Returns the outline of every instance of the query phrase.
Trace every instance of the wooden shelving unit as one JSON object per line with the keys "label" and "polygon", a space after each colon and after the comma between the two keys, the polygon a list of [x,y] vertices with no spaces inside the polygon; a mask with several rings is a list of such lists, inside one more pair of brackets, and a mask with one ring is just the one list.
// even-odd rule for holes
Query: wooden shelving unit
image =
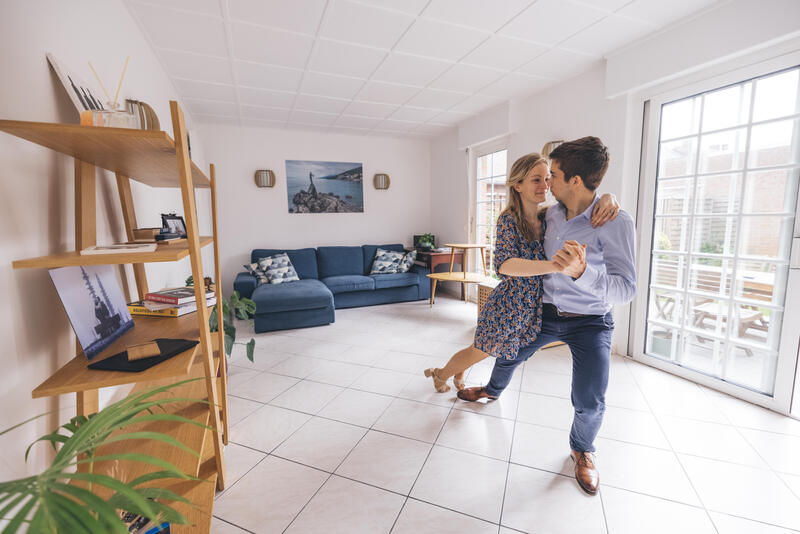
{"label": "wooden shelving unit", "polygon": [[[15,261],[12,265],[16,269],[111,264],[133,264],[138,298],[143,299],[148,290],[144,263],[167,262],[189,257],[194,280],[204,280],[201,248],[213,243],[217,302],[222,303],[216,202],[215,169],[212,163],[209,178],[190,160],[183,112],[176,102],[170,102],[174,139],[164,132],[17,121],[0,121],[0,130],[75,158],[75,250]],[[227,378],[224,352],[214,348],[208,320],[211,308],[201,306],[196,312],[177,318],[135,316],[135,326],[91,361],[98,361],[125,350],[127,346],[158,338],[198,339],[199,345],[140,373],[89,370],[88,361],[81,351],[31,392],[34,398],[76,392],[78,414],[90,414],[98,410],[98,388],[135,383],[133,393],[191,378],[199,379],[167,392],[168,396],[201,399],[207,402],[170,405],[170,410],[203,424],[209,429],[187,424],[151,424],[146,428],[169,433],[200,454],[199,458],[159,442],[119,442],[109,445],[106,453],[136,450],[171,462],[202,481],[173,482],[168,488],[190,500],[194,506],[175,506],[194,523],[189,527],[173,527],[173,532],[209,532],[214,492],[225,488],[225,468],[223,444],[228,442]],[[96,166],[115,173],[123,215],[127,241],[133,241],[133,230],[137,228],[130,181],[134,180],[155,187],[180,187],[188,238],[178,243],[160,244],[154,252],[81,255],[77,251],[96,244]],[[194,190],[199,187],[211,187],[213,236],[199,236]],[[115,465],[94,465],[94,471],[129,480],[153,468],[140,465]],[[204,303],[206,291],[202,284],[195,284],[195,299]],[[224,333],[221,328],[214,338],[217,347],[224,347]]]}

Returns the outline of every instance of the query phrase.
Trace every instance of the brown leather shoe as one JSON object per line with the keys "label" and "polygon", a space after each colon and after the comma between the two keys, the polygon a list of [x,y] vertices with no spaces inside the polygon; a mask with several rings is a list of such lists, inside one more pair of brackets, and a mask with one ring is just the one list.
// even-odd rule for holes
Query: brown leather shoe
{"label": "brown leather shoe", "polygon": [[571,457],[575,464],[575,477],[580,487],[589,495],[596,495],[599,484],[599,473],[594,463],[594,455],[590,452],[579,452],[572,450]]}
{"label": "brown leather shoe", "polygon": [[457,391],[457,397],[462,400],[472,402],[474,402],[482,398],[486,398],[490,400],[496,400],[498,397],[487,394],[485,387],[471,387]]}

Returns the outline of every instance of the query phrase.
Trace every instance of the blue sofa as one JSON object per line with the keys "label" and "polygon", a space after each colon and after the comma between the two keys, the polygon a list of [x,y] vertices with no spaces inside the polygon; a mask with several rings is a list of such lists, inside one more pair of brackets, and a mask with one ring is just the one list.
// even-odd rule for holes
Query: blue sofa
{"label": "blue sofa", "polygon": [[328,324],[335,321],[334,309],[428,299],[430,298],[430,281],[426,276],[431,271],[414,264],[407,273],[369,275],[377,248],[395,251],[405,251],[401,244],[386,245],[334,246],[288,250],[270,249],[254,249],[251,254],[251,262],[256,262],[260,258],[284,252],[288,254],[300,280],[278,284],[263,284],[257,287],[256,278],[247,272],[238,273],[233,287],[242,296],[250,298],[257,304],[254,319],[256,333]]}

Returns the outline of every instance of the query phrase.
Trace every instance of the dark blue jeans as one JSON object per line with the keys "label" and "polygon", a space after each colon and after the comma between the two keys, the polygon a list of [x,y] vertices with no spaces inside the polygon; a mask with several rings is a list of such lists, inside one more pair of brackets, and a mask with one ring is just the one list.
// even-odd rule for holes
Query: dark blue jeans
{"label": "dark blue jeans", "polygon": [[545,306],[541,332],[533,344],[520,348],[516,360],[496,359],[491,378],[486,388],[487,393],[494,396],[499,396],[509,383],[516,367],[528,359],[541,347],[555,341],[562,341],[569,346],[573,358],[571,399],[574,410],[574,417],[570,434],[570,447],[579,452],[594,452],[594,440],[601,426],[605,407],[605,394],[608,382],[611,342],[614,325],[612,314],[564,318],[557,315]]}

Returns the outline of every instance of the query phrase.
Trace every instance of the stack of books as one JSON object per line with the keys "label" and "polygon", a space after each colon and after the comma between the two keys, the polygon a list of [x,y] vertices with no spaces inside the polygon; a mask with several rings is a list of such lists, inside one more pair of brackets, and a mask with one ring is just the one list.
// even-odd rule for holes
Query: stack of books
{"label": "stack of books", "polygon": [[[129,303],[128,308],[131,315],[139,315],[173,317],[178,317],[196,311],[197,305],[193,286],[172,288],[146,294],[145,300]],[[206,296],[206,306],[213,306],[216,302],[216,297],[214,291],[207,291]]]}

